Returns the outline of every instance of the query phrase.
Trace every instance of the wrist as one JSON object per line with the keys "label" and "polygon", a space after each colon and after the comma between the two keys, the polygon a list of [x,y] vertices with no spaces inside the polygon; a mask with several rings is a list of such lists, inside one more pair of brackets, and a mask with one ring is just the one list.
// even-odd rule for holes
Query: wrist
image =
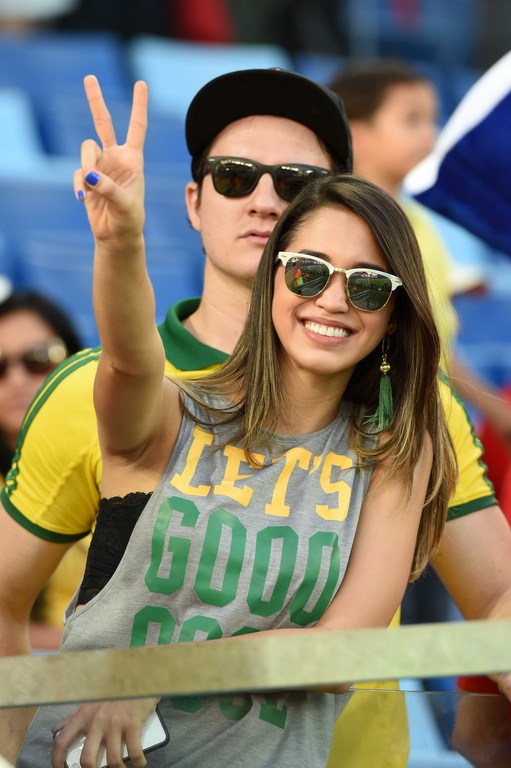
{"label": "wrist", "polygon": [[105,239],[95,239],[95,254],[101,258],[112,258],[117,256],[121,256],[125,259],[145,253],[145,242],[143,233],[138,232],[136,233],[126,233],[122,235],[111,236]]}

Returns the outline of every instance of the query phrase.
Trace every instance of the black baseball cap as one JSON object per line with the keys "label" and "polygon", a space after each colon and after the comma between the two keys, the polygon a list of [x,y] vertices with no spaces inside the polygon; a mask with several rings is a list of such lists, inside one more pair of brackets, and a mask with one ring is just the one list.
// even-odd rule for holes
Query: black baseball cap
{"label": "black baseball cap", "polygon": [[215,78],[202,87],[194,97],[187,112],[185,129],[187,145],[192,158],[192,175],[197,180],[198,162],[206,149],[214,139],[227,125],[241,118],[256,115],[269,115],[291,119],[311,129],[324,143],[345,172],[352,172],[352,151],[350,130],[341,99],[329,89],[300,74],[277,68],[234,71]]}

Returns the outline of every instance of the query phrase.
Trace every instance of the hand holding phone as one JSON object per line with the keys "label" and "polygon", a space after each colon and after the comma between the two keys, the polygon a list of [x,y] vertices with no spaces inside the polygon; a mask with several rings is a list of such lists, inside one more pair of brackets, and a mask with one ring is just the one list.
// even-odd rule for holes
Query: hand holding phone
{"label": "hand holding phone", "polygon": [[[141,736],[142,748],[145,754],[167,744],[169,740],[169,734],[164,721],[157,708],[148,718],[143,727]],[[80,759],[85,740],[85,736],[81,736],[71,745],[68,751],[65,764],[66,768],[80,768]],[[108,768],[106,757],[106,747],[101,747],[98,754],[98,760],[97,764],[98,768]],[[122,756],[124,760],[129,760],[127,749],[124,744]]]}

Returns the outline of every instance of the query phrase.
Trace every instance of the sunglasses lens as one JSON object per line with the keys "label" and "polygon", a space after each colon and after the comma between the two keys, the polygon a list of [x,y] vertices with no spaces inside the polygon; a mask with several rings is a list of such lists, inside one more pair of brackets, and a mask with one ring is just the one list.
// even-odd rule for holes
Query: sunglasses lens
{"label": "sunglasses lens", "polygon": [[228,197],[241,197],[247,195],[253,190],[258,178],[258,171],[256,167],[250,163],[246,162],[242,162],[234,161],[218,161],[212,170],[213,181],[215,189],[218,193]]}
{"label": "sunglasses lens", "polygon": [[293,199],[301,190],[305,185],[309,177],[306,173],[299,171],[292,171],[290,170],[282,169],[276,171],[274,181],[276,190],[279,196],[287,202],[291,202]]}
{"label": "sunglasses lens", "polygon": [[329,174],[326,170],[323,172],[313,168],[301,167],[283,166],[276,169],[274,176],[274,181],[276,190],[280,197],[290,203],[294,198],[310,180],[319,176]]}
{"label": "sunglasses lens", "polygon": [[47,374],[54,370],[56,366],[62,362],[67,355],[67,351],[63,342],[57,340],[52,343],[41,345],[27,352],[22,358],[23,363],[28,371],[35,374]]}
{"label": "sunglasses lens", "polygon": [[353,305],[357,308],[366,311],[376,311],[382,309],[388,302],[392,292],[392,285],[391,280],[387,277],[368,272],[358,272],[350,275],[347,285],[348,296]]}
{"label": "sunglasses lens", "polygon": [[27,370],[28,371],[33,374],[48,374],[55,368],[55,364],[48,360],[44,361],[30,358],[28,356],[23,359],[23,362]]}
{"label": "sunglasses lens", "polygon": [[306,259],[292,258],[287,262],[285,270],[285,281],[288,288],[296,295],[307,297],[312,297],[318,295],[327,285],[329,278],[329,273],[327,265]]}
{"label": "sunglasses lens", "polygon": [[0,378],[5,377],[12,365],[21,364],[28,373],[36,375],[47,375],[55,369],[67,356],[67,350],[65,345],[60,339],[56,339],[55,341],[49,344],[43,344],[32,349],[17,357],[4,356],[0,351]]}

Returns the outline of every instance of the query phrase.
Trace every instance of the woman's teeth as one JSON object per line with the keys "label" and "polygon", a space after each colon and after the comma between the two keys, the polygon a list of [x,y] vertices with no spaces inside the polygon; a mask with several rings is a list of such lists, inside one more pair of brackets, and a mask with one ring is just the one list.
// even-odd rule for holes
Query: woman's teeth
{"label": "woman's teeth", "polygon": [[312,322],[305,322],[304,325],[305,327],[313,332],[323,336],[342,338],[342,337],[346,337],[350,334],[346,330],[342,328],[324,325],[318,323]]}

